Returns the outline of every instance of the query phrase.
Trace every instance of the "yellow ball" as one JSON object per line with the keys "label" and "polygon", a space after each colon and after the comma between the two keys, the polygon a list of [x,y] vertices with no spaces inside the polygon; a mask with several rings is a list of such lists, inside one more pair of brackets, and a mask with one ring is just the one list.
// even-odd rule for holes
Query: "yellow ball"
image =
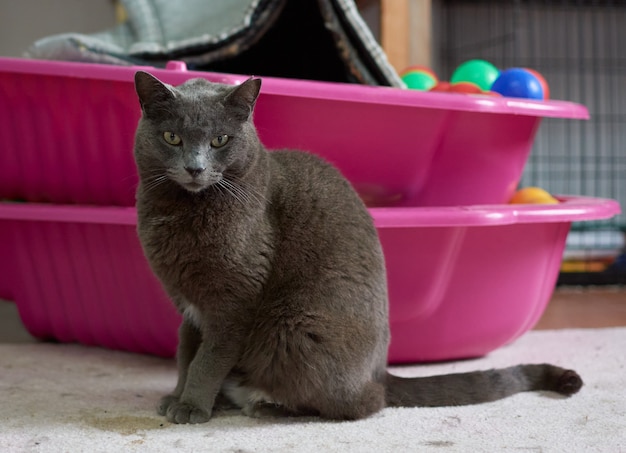
{"label": "yellow ball", "polygon": [[551,195],[543,189],[536,187],[527,187],[519,190],[514,194],[509,203],[514,204],[559,204],[558,200]]}

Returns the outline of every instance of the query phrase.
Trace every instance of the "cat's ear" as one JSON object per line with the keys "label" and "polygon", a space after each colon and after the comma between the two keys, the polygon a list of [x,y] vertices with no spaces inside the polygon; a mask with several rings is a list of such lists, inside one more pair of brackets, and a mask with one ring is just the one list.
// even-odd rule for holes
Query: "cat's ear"
{"label": "cat's ear", "polygon": [[166,104],[173,100],[175,95],[171,88],[149,73],[142,71],[138,71],[135,75],[135,87],[142,109],[147,112],[151,106],[157,106],[161,104]]}
{"label": "cat's ear", "polygon": [[225,106],[231,109],[231,110],[236,116],[242,120],[248,119],[251,115],[261,88],[261,79],[251,77],[247,80],[234,88],[225,98]]}

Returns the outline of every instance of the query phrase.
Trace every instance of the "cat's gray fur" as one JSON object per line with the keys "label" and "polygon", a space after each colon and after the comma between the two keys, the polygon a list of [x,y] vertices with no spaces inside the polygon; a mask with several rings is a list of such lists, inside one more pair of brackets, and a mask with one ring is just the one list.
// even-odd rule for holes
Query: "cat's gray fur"
{"label": "cat's gray fur", "polygon": [[583,383],[575,372],[550,365],[522,365],[510,368],[455,375],[408,379],[392,376],[386,370],[389,338],[387,284],[382,249],[368,211],[351,186],[335,168],[312,155],[295,151],[267,151],[259,140],[251,118],[262,81],[253,78],[235,87],[195,79],[177,87],[164,84],[146,72],[137,72],[135,82],[143,114],[136,133],[135,156],[140,178],[137,199],[139,237],[152,269],[183,316],[178,349],[179,380],[173,393],[163,398],[157,411],[176,423],[207,422],[218,402],[229,400],[251,416],[265,413],[314,414],[333,419],[360,419],[389,406],[434,406],[471,404],[498,399],[525,390],[552,390],[566,395],[577,392]]}

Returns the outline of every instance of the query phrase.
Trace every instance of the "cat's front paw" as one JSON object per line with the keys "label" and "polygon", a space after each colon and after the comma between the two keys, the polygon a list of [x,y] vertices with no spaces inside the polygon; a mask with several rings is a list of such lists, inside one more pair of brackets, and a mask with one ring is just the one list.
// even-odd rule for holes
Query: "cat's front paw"
{"label": "cat's front paw", "polygon": [[211,417],[211,411],[208,411],[201,409],[190,403],[186,403],[178,401],[171,404],[167,410],[166,415],[168,421],[172,423],[181,424],[195,424],[208,422]]}
{"label": "cat's front paw", "polygon": [[161,399],[157,407],[157,413],[162,416],[166,415],[168,410],[174,403],[178,403],[179,401],[179,397],[175,395],[167,395]]}

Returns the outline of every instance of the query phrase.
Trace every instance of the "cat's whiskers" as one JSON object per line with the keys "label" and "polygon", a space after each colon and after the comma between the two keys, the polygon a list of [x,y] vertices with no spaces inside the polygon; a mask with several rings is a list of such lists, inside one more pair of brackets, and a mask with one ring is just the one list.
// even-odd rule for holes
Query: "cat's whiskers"
{"label": "cat's whiskers", "polygon": [[234,190],[243,196],[248,202],[252,200],[256,201],[259,205],[263,205],[268,202],[265,196],[249,183],[233,176],[229,175],[224,177],[223,181],[226,181],[226,184]]}
{"label": "cat's whiskers", "polygon": [[240,185],[241,187],[246,189],[258,197],[262,201],[266,203],[270,203],[270,199],[269,201],[262,192],[251,184],[239,178],[233,177],[233,182],[234,182]]}
{"label": "cat's whiskers", "polygon": [[242,195],[248,202],[252,201],[256,202],[259,206],[263,206],[267,201],[259,192],[255,190],[248,185],[244,185],[242,181],[238,182],[235,180],[228,180],[228,182],[232,188]]}
{"label": "cat's whiskers", "polygon": [[160,172],[155,174],[152,176],[144,177],[142,181],[143,189],[145,192],[149,192],[155,189],[166,182],[169,179],[166,174]]}
{"label": "cat's whiskers", "polygon": [[213,185],[213,187],[215,187],[221,195],[225,195],[230,193],[224,189],[226,188],[224,188],[219,182]]}
{"label": "cat's whiskers", "polygon": [[244,206],[251,200],[247,193],[237,186],[233,184],[229,181],[225,179],[221,179],[216,185],[223,189]]}

